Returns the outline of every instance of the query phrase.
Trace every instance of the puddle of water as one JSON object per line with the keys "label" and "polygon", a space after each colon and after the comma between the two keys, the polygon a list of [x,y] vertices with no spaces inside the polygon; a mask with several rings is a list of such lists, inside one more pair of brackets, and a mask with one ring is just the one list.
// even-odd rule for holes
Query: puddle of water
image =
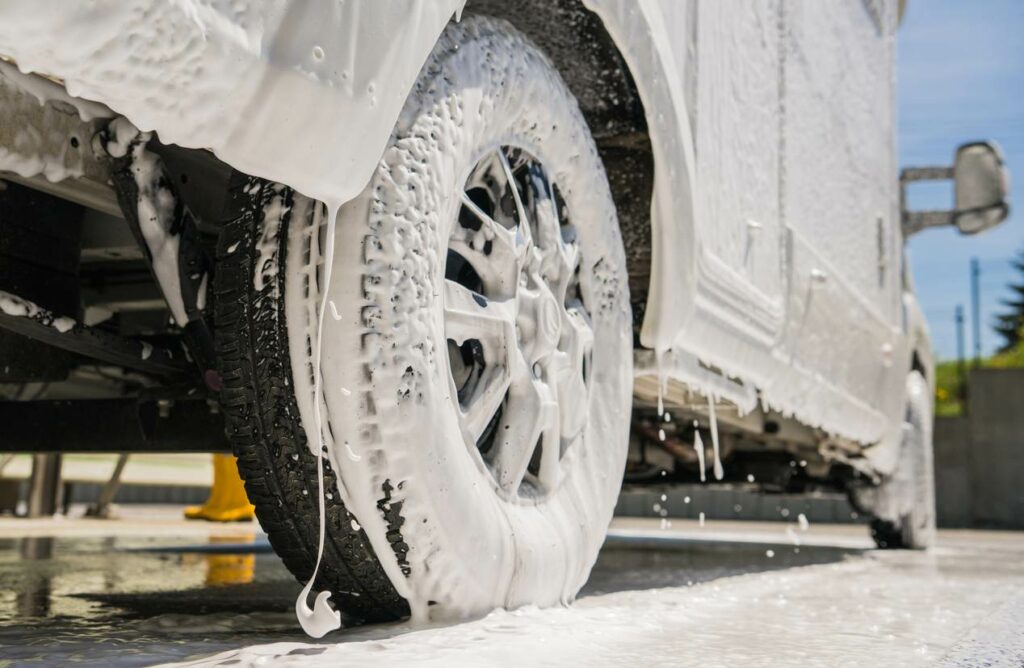
{"label": "puddle of water", "polygon": [[124,667],[178,661],[233,650],[223,660],[283,664],[395,662],[477,665],[488,662],[612,661],[676,664],[689,661],[725,665],[772,656],[775,666],[807,663],[854,664],[884,654],[912,666],[932,662],[974,624],[1024,590],[1024,541],[994,546],[967,544],[926,554],[873,552],[847,548],[784,544],[685,542],[652,545],[610,544],[602,553],[578,602],[570,609],[499,611],[479,620],[421,630],[401,624],[342,630],[322,644],[310,644],[295,622],[292,603],[299,586],[259,538],[234,535],[198,544],[152,537],[32,538],[0,539],[0,659],[61,665],[81,661]]}

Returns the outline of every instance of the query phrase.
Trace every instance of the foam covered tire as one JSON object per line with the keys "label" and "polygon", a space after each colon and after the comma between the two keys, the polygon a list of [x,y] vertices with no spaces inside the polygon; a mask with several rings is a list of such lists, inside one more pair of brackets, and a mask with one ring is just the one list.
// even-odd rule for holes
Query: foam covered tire
{"label": "foam covered tire", "polygon": [[906,410],[902,430],[899,459],[896,471],[871,494],[870,506],[875,517],[871,522],[871,534],[877,546],[886,549],[926,549],[934,543],[936,528],[935,490],[932,434],[933,416],[929,385],[921,373],[913,370],[906,379]]}
{"label": "foam covered tire", "polygon": [[[319,584],[345,614],[360,619],[457,616],[494,608],[570,601],[587,579],[610,522],[625,463],[632,391],[632,329],[624,254],[607,178],[578,105],[544,54],[505,22],[473,16],[448,27],[422,71],[369,185],[339,211],[322,333],[322,429],[326,470],[327,543]],[[300,581],[308,578],[316,558],[317,522],[314,374],[327,239],[325,208],[282,186],[254,181],[246,186],[254,201],[250,211],[224,230],[218,249],[217,330],[229,431],[251,499],[275,549]]]}

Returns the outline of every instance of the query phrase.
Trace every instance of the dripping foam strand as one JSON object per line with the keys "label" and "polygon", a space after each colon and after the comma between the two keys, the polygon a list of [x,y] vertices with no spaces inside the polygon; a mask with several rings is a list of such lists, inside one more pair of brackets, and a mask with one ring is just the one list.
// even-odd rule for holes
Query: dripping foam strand
{"label": "dripping foam strand", "polygon": [[[315,565],[309,580],[300,593],[295,605],[297,618],[304,631],[312,637],[319,638],[341,626],[340,613],[329,605],[330,591],[325,590],[317,593],[312,610],[308,605],[308,600],[322,561],[325,543],[325,500],[323,466],[323,458],[327,448],[324,436],[321,403],[323,390],[321,365],[324,317],[329,303],[337,319],[337,313],[333,302],[329,300],[329,294],[333,262],[337,214],[340,206],[329,203],[324,243],[322,293],[317,313],[317,338],[314,356],[314,393],[313,400],[315,431],[318,441],[317,450],[314,454],[317,459],[318,503],[318,550]],[[346,453],[352,461],[359,461],[360,457],[354,453],[346,442]]]}
{"label": "dripping foam strand", "polygon": [[718,429],[715,404],[716,402],[714,395],[708,394],[708,405],[710,428],[712,440],[714,463],[714,475],[716,480],[722,480],[724,473],[721,462]]}

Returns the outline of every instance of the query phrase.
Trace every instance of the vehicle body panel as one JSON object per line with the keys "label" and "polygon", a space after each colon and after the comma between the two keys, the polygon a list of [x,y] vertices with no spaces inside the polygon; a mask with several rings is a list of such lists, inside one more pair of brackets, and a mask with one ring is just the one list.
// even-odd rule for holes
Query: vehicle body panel
{"label": "vehicle body panel", "polygon": [[[910,366],[911,342],[928,347],[927,330],[904,331],[901,315],[903,292],[899,269],[901,251],[895,145],[895,31],[898,24],[898,2],[820,3],[786,1],[758,4],[696,1],[692,12],[681,11],[680,3],[652,0],[635,4],[590,0],[627,60],[646,109],[657,173],[652,218],[655,261],[642,342],[658,350],[684,351],[759,389],[762,402],[809,424],[865,444],[882,443],[872,454],[891,449],[898,437],[903,379]],[[695,35],[692,39],[659,40],[667,23],[675,36]],[[693,152],[673,150],[680,137]],[[696,80],[695,91],[685,100],[686,85]],[[673,91],[664,91],[666,81],[677,82]],[[694,108],[679,111],[680,100]]]}
{"label": "vehicle body panel", "polygon": [[[931,378],[927,334],[912,294],[903,290],[895,145],[895,36],[899,10],[897,1],[827,2],[776,0],[751,5],[740,0],[582,0],[600,18],[630,70],[644,107],[655,169],[651,207],[652,271],[641,342],[660,354],[686,355],[690,361],[671,368],[714,368],[758,392],[761,403],[823,431],[865,444],[879,471],[887,473],[899,432],[904,380],[915,349]],[[201,2],[104,2],[70,6],[11,0],[0,11],[0,52],[15,59],[22,69],[60,77],[71,94],[104,103],[144,130],[156,130],[164,142],[211,150],[240,171],[291,184],[306,194],[339,205],[367,183],[417,74],[441,31],[463,4],[462,0],[333,3],[326,14],[320,4]],[[52,49],[54,34],[65,46]]]}

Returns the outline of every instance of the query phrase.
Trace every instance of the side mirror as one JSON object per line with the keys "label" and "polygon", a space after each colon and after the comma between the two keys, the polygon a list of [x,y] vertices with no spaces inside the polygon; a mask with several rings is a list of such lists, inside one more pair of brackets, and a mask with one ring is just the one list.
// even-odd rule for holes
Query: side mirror
{"label": "side mirror", "polygon": [[[904,238],[929,227],[955,225],[962,234],[975,234],[995,226],[1005,220],[1009,213],[1008,195],[1009,187],[1009,175],[1004,165],[1002,153],[996,144],[989,142],[975,142],[962,145],[957,149],[953,167],[905,168],[900,177],[902,196],[902,221]],[[955,202],[953,210],[927,211],[908,211],[906,205],[906,188],[909,183],[928,180],[950,180],[954,181]]]}

